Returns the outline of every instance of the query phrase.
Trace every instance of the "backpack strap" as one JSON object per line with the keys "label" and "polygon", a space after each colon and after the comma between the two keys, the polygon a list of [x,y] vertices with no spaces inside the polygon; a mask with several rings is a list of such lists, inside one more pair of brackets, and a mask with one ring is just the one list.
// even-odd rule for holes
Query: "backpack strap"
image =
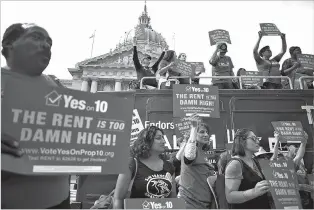
{"label": "backpack strap", "polygon": [[131,181],[129,185],[128,191],[131,192],[135,178],[137,173],[138,167],[138,162],[136,158],[134,158],[135,164],[135,172]]}

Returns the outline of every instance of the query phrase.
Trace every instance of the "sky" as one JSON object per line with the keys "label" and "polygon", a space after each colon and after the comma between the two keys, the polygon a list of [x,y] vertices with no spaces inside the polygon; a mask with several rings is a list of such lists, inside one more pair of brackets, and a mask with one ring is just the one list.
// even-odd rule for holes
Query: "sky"
{"label": "sky", "polygon": [[[302,48],[303,53],[314,54],[314,1],[153,1],[147,0],[147,8],[151,21],[152,28],[163,35],[171,49],[175,49],[178,54],[183,52],[187,54],[187,61],[194,62],[204,62],[206,70],[205,76],[211,76],[211,67],[208,62],[216,46],[210,46],[208,31],[222,29],[229,31],[232,44],[228,46],[228,55],[233,61],[235,74],[239,68],[244,68],[250,71],[256,71],[256,66],[253,57],[253,48],[257,40],[260,28],[259,23],[275,23],[281,32],[286,34],[288,48],[296,45]],[[105,54],[115,47],[122,35],[135,27],[144,8],[144,1],[19,1],[1,1],[1,40],[5,29],[14,23],[34,23],[45,28],[53,39],[52,58],[49,65],[44,73],[54,75],[61,79],[72,79],[67,68],[74,68],[76,63],[90,58],[92,42],[89,38],[96,29],[93,56]],[[281,39],[277,36],[271,36],[262,38],[261,47],[269,44],[275,56],[281,49]],[[5,66],[5,59],[1,55],[1,66]],[[282,61],[290,56],[288,49]],[[175,33],[175,45],[172,39]]]}

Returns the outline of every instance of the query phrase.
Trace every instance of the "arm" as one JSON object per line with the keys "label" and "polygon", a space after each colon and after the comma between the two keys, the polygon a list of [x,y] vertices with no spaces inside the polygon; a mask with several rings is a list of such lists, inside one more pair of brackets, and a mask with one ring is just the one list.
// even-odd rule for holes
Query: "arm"
{"label": "arm", "polygon": [[168,64],[170,65],[164,66],[161,62],[161,66],[160,64],[159,69],[156,73],[156,74],[163,75],[168,71],[171,66],[172,68],[173,63]]}
{"label": "arm", "polygon": [[[241,183],[242,178],[243,180],[242,174],[242,170],[241,163],[236,160],[232,160],[228,165],[226,169],[225,182],[225,192],[227,201],[231,204],[242,203],[246,202],[255,198],[265,193],[266,191],[264,193],[260,193],[256,190],[254,189],[257,187],[244,191],[238,191]],[[267,181],[261,181],[265,183]],[[259,185],[260,182],[255,185]],[[266,185],[264,186],[266,190]]]}
{"label": "arm", "polygon": [[186,144],[186,142],[182,142],[180,146],[180,148],[175,157],[176,157],[177,160],[181,160],[182,158],[182,156],[184,152]]}
{"label": "arm", "polygon": [[214,52],[210,60],[209,59],[209,63],[213,66],[216,66],[219,60],[220,56],[220,52],[218,48],[217,46],[217,48]]}
{"label": "arm", "polygon": [[281,34],[282,44],[282,49],[280,53],[272,59],[276,60],[277,62],[281,62],[280,61],[286,52],[287,48],[287,45],[285,35],[284,33]]}
{"label": "arm", "polygon": [[304,132],[305,133],[305,137],[303,142],[301,143],[300,148],[299,148],[295,157],[293,160],[293,161],[297,166],[301,160],[304,156],[306,148],[307,141],[308,137],[308,135]]}
{"label": "arm", "polygon": [[272,161],[276,159],[277,159],[279,151],[278,147],[279,143],[279,133],[277,132],[275,132],[274,136],[276,140],[274,148],[274,152],[271,158],[270,157],[270,161]]}
{"label": "arm", "polygon": [[176,173],[173,173],[172,178],[172,185],[171,198],[177,198],[176,189],[176,182],[175,177],[176,179],[175,174]]}
{"label": "arm", "polygon": [[164,50],[156,62],[152,67],[152,70],[156,73],[158,69],[159,64],[164,56],[165,52]]}
{"label": "arm", "polygon": [[[116,184],[114,195],[113,204],[113,209],[123,209],[124,201],[125,197],[126,198],[131,181],[132,177],[132,169],[130,169],[134,166],[132,165],[133,161],[133,158],[130,158],[130,162],[129,165],[130,165],[129,169],[126,174],[119,174]],[[136,167],[135,165],[134,167]]]}
{"label": "arm", "polygon": [[133,50],[133,60],[136,71],[140,70],[142,68],[142,64],[141,66],[138,56],[137,49],[136,45],[134,45]]}
{"label": "arm", "polygon": [[284,76],[286,76],[290,74],[293,70],[295,70],[299,67],[299,63],[296,62],[294,65],[289,68],[288,67],[287,61],[285,61],[282,66],[281,74]]}
{"label": "arm", "polygon": [[185,163],[188,164],[186,160],[190,163],[195,160],[197,151],[196,142],[197,127],[193,127],[191,128],[190,137],[185,147],[184,152]]}
{"label": "arm", "polygon": [[257,64],[262,64],[264,61],[260,56],[258,52],[258,47],[259,49],[260,42],[262,38],[262,36],[263,36],[261,31],[258,32],[259,36],[258,40],[253,50],[253,52],[254,58]]}

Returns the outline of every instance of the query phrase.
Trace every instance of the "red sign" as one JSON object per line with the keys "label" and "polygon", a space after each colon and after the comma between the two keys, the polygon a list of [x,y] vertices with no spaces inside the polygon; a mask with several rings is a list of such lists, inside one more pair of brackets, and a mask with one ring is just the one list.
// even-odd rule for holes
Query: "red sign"
{"label": "red sign", "polygon": [[297,121],[280,121],[276,122],[272,122],[273,128],[274,126],[275,131],[279,132],[280,136],[281,139],[279,140],[283,143],[294,142],[303,142],[305,138],[303,128],[301,122]]}

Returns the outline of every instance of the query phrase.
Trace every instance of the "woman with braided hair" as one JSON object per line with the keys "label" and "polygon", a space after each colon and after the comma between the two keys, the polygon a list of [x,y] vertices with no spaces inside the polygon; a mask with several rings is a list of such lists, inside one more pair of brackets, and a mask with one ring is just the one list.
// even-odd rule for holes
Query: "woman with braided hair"
{"label": "woman with braided hair", "polygon": [[[24,24],[18,23],[10,26],[4,33],[2,43],[2,54],[6,59],[7,67],[1,69],[1,91],[6,95],[5,85],[8,79],[13,78],[19,78],[22,80],[27,80],[36,84],[56,87],[59,85],[50,77],[42,74],[50,62],[52,41],[48,33],[44,28],[31,24]],[[2,170],[1,185],[1,208],[26,209],[42,209],[46,208],[61,209],[65,209],[70,208],[70,188],[69,175],[42,176],[38,175],[31,176],[19,175]],[[23,153],[19,147],[19,140],[11,137],[2,132],[1,135],[1,151],[2,155],[11,155],[17,158],[21,157]]]}

